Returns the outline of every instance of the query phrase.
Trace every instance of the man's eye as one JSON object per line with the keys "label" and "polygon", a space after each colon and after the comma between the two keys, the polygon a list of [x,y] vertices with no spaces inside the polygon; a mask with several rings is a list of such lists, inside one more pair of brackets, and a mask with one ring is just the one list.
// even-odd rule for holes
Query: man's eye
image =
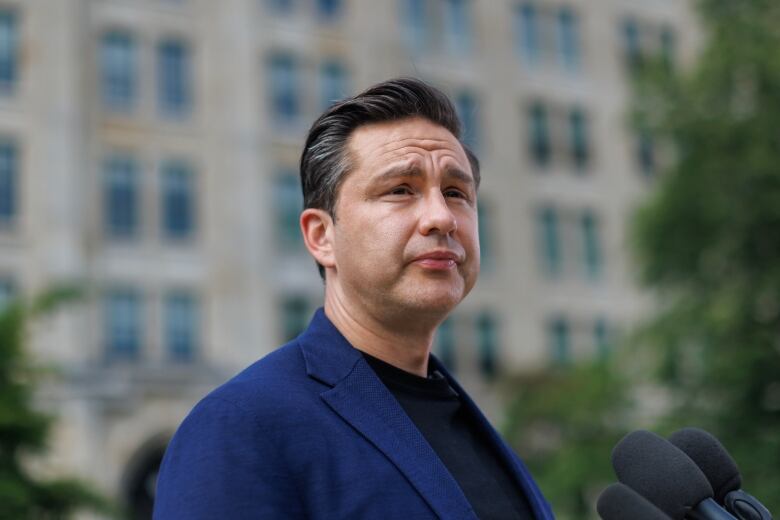
{"label": "man's eye", "polygon": [[397,187],[392,189],[389,193],[391,195],[403,195],[410,194],[412,193],[411,189],[407,186],[399,186]]}
{"label": "man's eye", "polygon": [[444,195],[447,197],[451,197],[462,198],[466,199],[467,197],[462,191],[455,189],[449,189],[444,191]]}

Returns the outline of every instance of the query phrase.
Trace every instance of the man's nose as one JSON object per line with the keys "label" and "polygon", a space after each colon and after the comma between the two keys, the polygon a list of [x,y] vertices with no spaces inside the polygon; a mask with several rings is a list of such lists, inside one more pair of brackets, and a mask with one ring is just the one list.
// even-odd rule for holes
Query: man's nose
{"label": "man's nose", "polygon": [[447,203],[446,199],[440,190],[433,190],[422,199],[422,214],[419,221],[419,230],[422,235],[427,235],[431,233],[438,233],[444,235],[450,234],[457,230],[457,221],[453,213]]}

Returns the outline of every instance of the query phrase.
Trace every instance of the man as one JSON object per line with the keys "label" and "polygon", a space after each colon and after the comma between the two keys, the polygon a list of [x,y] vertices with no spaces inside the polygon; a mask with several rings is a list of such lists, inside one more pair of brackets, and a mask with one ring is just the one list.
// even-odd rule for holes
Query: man
{"label": "man", "polygon": [[465,392],[430,353],[435,330],[475,285],[479,269],[477,218],[478,160],[459,140],[459,123],[451,103],[441,92],[415,79],[388,80],[329,108],[311,127],[301,158],[301,174],[305,208],[299,219],[304,241],[325,279],[325,303],[299,337],[262,359],[202,400],[184,421],[168,447],[158,481],[155,518],[404,519],[553,519],[552,513],[526,469],[490,425]]}

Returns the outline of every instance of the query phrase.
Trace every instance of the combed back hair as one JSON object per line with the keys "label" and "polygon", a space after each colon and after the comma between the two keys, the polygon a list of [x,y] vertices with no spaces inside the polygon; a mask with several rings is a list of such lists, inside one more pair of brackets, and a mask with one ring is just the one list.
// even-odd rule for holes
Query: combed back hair
{"label": "combed back hair", "polygon": [[[310,128],[300,160],[300,170],[304,207],[322,209],[336,219],[335,208],[340,185],[353,168],[347,148],[348,139],[357,128],[364,125],[399,120],[414,117],[421,117],[450,131],[463,147],[469,160],[476,188],[480,182],[479,160],[461,140],[461,125],[456,111],[452,103],[444,93],[419,79],[411,78],[396,78],[377,84],[358,94],[334,104],[318,117]],[[324,268],[319,266],[320,274],[324,277]]]}

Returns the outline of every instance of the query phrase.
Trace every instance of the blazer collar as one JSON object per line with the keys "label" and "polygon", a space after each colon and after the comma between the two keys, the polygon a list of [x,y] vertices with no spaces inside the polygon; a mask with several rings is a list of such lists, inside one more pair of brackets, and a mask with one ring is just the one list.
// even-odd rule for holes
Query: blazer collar
{"label": "blazer collar", "polygon": [[476,514],[455,480],[394,397],[373,371],[359,351],[350,344],[324,314],[320,308],[315,314],[308,328],[298,339],[305,361],[308,375],[332,387],[321,393],[321,397],[329,407],[383,453],[402,473],[436,514],[442,518],[462,520],[477,520]]}

